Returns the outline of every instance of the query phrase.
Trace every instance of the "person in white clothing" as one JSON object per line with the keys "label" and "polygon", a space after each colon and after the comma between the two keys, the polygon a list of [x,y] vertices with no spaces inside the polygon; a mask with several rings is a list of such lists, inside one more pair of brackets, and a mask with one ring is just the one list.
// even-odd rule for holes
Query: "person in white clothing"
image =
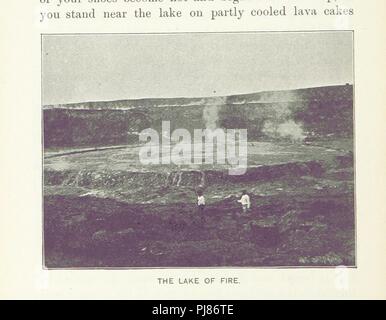
{"label": "person in white clothing", "polygon": [[197,205],[201,213],[202,212],[203,212],[205,208],[205,198],[202,191],[200,190],[198,191],[197,192]]}
{"label": "person in white clothing", "polygon": [[245,213],[249,210],[251,206],[250,202],[250,198],[245,189],[242,193],[241,199],[237,201],[242,204],[242,209],[243,213]]}

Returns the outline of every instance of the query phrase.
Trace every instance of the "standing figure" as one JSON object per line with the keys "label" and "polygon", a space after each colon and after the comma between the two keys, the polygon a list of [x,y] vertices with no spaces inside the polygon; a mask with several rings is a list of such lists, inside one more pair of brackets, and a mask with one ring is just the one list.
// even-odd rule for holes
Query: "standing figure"
{"label": "standing figure", "polygon": [[200,213],[204,213],[203,212],[205,208],[205,198],[203,194],[203,191],[202,190],[198,190],[197,193],[197,205]]}
{"label": "standing figure", "polygon": [[246,190],[243,190],[242,193],[241,199],[237,201],[242,204],[242,210],[244,214],[249,210],[251,205],[250,203],[250,199],[249,195],[248,195]]}

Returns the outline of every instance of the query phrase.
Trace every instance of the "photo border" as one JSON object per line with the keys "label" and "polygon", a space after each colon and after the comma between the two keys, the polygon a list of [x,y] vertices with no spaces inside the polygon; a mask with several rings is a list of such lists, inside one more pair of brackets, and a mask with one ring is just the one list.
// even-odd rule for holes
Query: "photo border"
{"label": "photo border", "polygon": [[[41,58],[40,65],[40,97],[41,119],[41,153],[42,201],[41,205],[42,215],[42,245],[42,269],[48,271],[64,271],[109,270],[113,271],[136,270],[254,270],[261,269],[276,270],[313,269],[320,269],[320,270],[341,268],[354,269],[358,269],[358,236],[357,201],[357,186],[356,153],[356,102],[355,98],[356,94],[355,59],[355,29],[330,29],[323,29],[321,30],[299,30],[291,31],[287,30],[279,31],[237,31],[201,32],[148,32],[126,33],[114,33],[110,32],[104,33],[93,33],[89,32],[81,33],[40,33],[40,54]],[[353,157],[354,209],[354,227],[355,241],[354,245],[355,249],[354,265],[350,266],[289,266],[240,266],[236,267],[228,266],[204,267],[47,267],[45,259],[45,240],[44,235],[45,229],[44,194],[44,120],[43,97],[43,38],[46,36],[60,36],[109,35],[169,35],[192,34],[234,34],[289,33],[341,33],[344,32],[351,32],[352,40],[352,71],[353,81],[352,85],[353,89],[352,101],[353,115]]]}

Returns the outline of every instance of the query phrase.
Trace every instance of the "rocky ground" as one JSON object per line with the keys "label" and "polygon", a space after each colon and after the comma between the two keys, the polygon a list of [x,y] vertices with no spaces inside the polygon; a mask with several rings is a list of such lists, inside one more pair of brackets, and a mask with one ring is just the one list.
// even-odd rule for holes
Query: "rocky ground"
{"label": "rocky ground", "polygon": [[[183,182],[178,183],[178,178],[169,177],[169,182],[165,184],[164,176],[161,175],[163,183],[157,184],[155,175],[145,185],[138,177],[130,181],[131,188],[117,182],[107,188],[102,183],[92,183],[85,178],[75,183],[70,179],[62,185],[63,179],[54,178],[46,172],[44,219],[45,220],[45,265],[50,268],[64,268],[64,267],[233,267],[314,266],[320,267],[337,266],[338,265],[355,266],[355,214],[354,214],[353,154],[347,151],[333,157],[333,162],[329,157],[321,161],[280,164],[280,167],[260,167],[258,176],[252,170],[249,177],[243,180],[222,179],[215,175],[208,181],[205,192],[208,204],[203,215],[200,215],[195,208],[195,195],[192,186],[197,182],[190,176],[183,177]],[[246,215],[242,215],[237,199],[244,188],[251,194],[252,210]],[[51,179],[60,179],[60,185]]]}

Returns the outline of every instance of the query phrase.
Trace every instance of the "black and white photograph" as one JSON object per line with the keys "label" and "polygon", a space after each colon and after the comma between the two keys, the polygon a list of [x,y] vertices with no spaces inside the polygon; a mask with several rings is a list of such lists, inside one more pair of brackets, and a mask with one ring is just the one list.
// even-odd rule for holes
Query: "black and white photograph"
{"label": "black and white photograph", "polygon": [[339,266],[356,267],[355,161],[354,134],[354,64],[352,31],[266,32],[134,34],[42,34],[41,39],[41,56],[43,175],[43,266],[48,269],[166,268],[330,268]]}

